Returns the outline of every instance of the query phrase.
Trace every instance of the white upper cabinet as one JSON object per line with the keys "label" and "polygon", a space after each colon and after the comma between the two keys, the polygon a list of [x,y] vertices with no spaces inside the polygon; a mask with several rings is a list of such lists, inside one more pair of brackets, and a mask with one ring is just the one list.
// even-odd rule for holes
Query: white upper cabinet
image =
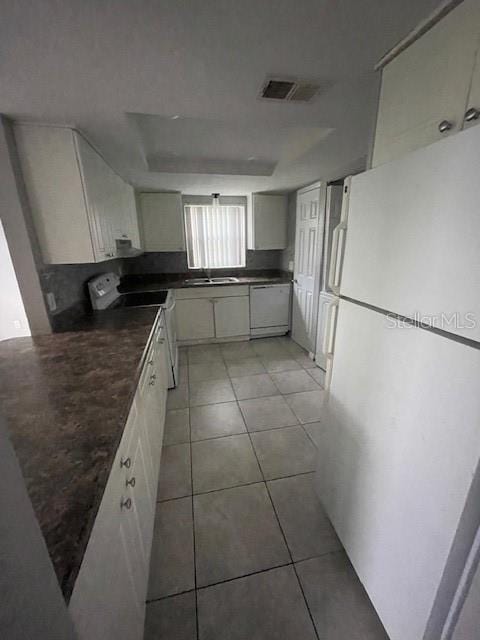
{"label": "white upper cabinet", "polygon": [[130,239],[134,247],[139,247],[139,236],[133,189],[120,178],[82,136],[69,128],[16,124],[15,136],[24,179],[43,258],[46,263],[87,263],[104,261],[116,256],[116,239]]}
{"label": "white upper cabinet", "polygon": [[425,146],[463,128],[477,48],[480,34],[480,3],[476,0],[465,0],[382,69],[382,81],[372,165],[376,166],[417,148]]}
{"label": "white upper cabinet", "polygon": [[116,208],[118,214],[115,219],[115,238],[131,241],[133,247],[140,248],[141,246],[134,190],[132,186],[126,183],[119,177],[115,175],[117,182],[117,188],[115,191],[115,196],[117,201]]}
{"label": "white upper cabinet", "polygon": [[249,213],[248,244],[248,249],[252,249],[259,250],[264,249],[268,250],[273,249],[285,249],[287,245],[287,219],[288,201],[286,195],[273,195],[253,194],[251,209]]}
{"label": "white upper cabinet", "polygon": [[154,252],[185,251],[185,240],[182,202],[181,193],[140,193],[139,199],[141,222],[143,230],[143,246],[146,252]]}
{"label": "white upper cabinet", "polygon": [[464,129],[480,122],[480,42],[477,51],[475,64],[473,72],[467,106],[464,116]]}

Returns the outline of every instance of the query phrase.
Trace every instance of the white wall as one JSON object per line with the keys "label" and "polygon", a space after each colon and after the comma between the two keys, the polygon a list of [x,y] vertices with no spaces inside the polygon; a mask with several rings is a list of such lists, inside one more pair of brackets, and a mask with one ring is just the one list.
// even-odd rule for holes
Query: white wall
{"label": "white wall", "polygon": [[0,219],[0,270],[1,276],[0,299],[0,340],[15,337],[27,336],[31,334],[29,325],[9,251],[3,227]]}
{"label": "white wall", "polygon": [[4,229],[15,270],[19,288],[21,292],[30,326],[33,335],[51,333],[51,328],[41,287],[37,268],[41,263],[37,240],[30,214],[28,201],[18,161],[13,134],[10,121],[0,114],[0,181],[1,187],[0,216]]}

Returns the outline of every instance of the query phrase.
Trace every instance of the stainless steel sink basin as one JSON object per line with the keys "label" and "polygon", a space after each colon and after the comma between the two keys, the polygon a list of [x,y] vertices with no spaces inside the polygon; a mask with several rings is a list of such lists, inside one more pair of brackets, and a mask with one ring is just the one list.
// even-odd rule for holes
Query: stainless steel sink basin
{"label": "stainless steel sink basin", "polygon": [[210,284],[210,279],[208,278],[195,278],[193,279],[187,279],[186,278],[185,283],[191,285],[201,285]]}
{"label": "stainless steel sink basin", "polygon": [[212,284],[232,283],[236,283],[240,280],[239,279],[235,277],[219,277],[215,278],[211,278],[209,279]]}
{"label": "stainless steel sink basin", "polygon": [[200,278],[188,279],[184,281],[188,285],[205,285],[220,284],[235,283],[239,282],[239,279],[235,277],[217,277],[213,278]]}

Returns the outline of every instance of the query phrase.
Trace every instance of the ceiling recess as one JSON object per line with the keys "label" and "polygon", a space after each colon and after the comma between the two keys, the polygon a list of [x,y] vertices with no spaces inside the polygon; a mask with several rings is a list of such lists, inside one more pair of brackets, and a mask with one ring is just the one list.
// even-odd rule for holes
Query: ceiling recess
{"label": "ceiling recess", "polygon": [[320,85],[309,81],[304,81],[281,78],[268,78],[265,82],[262,88],[259,96],[261,99],[300,102],[307,102],[311,101],[320,89]]}

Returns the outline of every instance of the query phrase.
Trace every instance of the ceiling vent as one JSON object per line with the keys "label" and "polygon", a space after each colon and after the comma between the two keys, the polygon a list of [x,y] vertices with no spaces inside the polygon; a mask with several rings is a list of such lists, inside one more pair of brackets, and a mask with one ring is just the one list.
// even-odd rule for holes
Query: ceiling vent
{"label": "ceiling vent", "polygon": [[301,102],[309,102],[316,95],[321,86],[312,82],[306,81],[291,80],[278,78],[268,78],[264,84],[259,97],[262,99]]}

